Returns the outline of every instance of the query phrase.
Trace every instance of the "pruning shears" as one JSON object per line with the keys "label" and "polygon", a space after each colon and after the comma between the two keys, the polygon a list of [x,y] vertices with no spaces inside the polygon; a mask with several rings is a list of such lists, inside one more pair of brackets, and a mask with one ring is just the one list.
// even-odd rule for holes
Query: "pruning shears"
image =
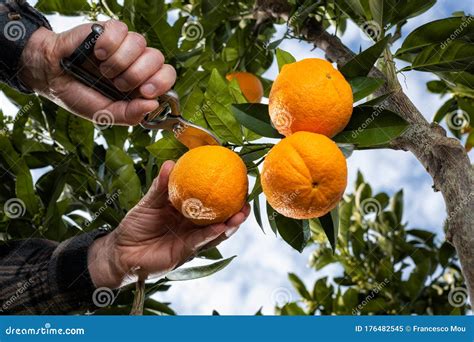
{"label": "pruning shears", "polygon": [[[178,140],[190,149],[205,145],[221,145],[219,139],[210,131],[191,122],[182,117],[180,108],[179,97],[175,91],[171,90],[157,98],[160,106],[155,110],[147,114],[140,124],[144,129],[159,130],[166,130],[172,132],[176,138]],[[92,31],[75,51],[72,55],[61,60],[61,66],[66,72],[85,84],[101,93],[112,100],[117,101],[130,101],[134,98],[132,93],[124,93],[118,90],[109,79],[100,76],[98,65],[99,61],[93,55],[94,48],[97,40],[104,32],[104,27],[98,24],[92,24]]]}

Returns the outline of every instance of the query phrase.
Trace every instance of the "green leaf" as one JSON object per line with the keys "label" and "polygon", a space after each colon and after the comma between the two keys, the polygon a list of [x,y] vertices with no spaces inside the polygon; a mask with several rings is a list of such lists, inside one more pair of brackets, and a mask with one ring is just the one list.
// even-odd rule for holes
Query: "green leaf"
{"label": "green leaf", "polygon": [[288,273],[288,277],[293,286],[296,290],[303,298],[308,300],[312,300],[312,297],[306,288],[305,284],[303,282],[297,275],[293,273]]}
{"label": "green leaf", "polygon": [[101,131],[102,134],[106,140],[108,145],[113,145],[122,148],[127,138],[129,133],[128,132],[129,127],[125,126],[112,126]]}
{"label": "green leaf", "polygon": [[276,56],[279,69],[281,71],[284,65],[296,62],[296,60],[290,53],[279,48],[277,48],[276,51]]}
{"label": "green leaf", "polygon": [[16,196],[25,204],[26,208],[22,208],[22,210],[26,209],[32,216],[38,212],[40,204],[33,185],[33,180],[30,171],[23,158],[16,152],[8,138],[4,136],[0,136],[0,152],[8,167],[8,171],[16,175],[15,187],[16,191]]}
{"label": "green leaf", "polygon": [[440,123],[448,113],[450,113],[454,111],[458,108],[457,105],[457,101],[453,98],[447,100],[438,110],[433,118],[433,122]]}
{"label": "green leaf", "polygon": [[397,192],[391,199],[390,204],[391,211],[394,212],[399,223],[401,223],[403,218],[403,189]]}
{"label": "green leaf", "polygon": [[390,39],[390,35],[379,41],[372,46],[358,54],[339,69],[340,71],[346,78],[363,77],[367,76],[370,71],[374,66],[377,60],[387,45]]}
{"label": "green leaf", "polygon": [[260,209],[260,199],[261,198],[257,197],[253,200],[253,206],[254,216],[257,222],[263,233],[265,233],[263,226]]}
{"label": "green leaf", "polygon": [[454,248],[449,242],[445,241],[441,246],[439,249],[438,254],[439,261],[441,266],[446,268],[449,264],[451,259],[455,256],[456,252]]}
{"label": "green leaf", "polygon": [[285,304],[280,310],[280,314],[284,316],[302,316],[306,315],[306,314],[303,309],[299,307],[296,303],[287,303],[289,304]]}
{"label": "green leaf", "polygon": [[338,214],[339,209],[337,206],[336,208],[319,218],[319,222],[325,233],[329,241],[334,253],[336,249],[337,240],[339,229],[339,212]]}
{"label": "green leaf", "polygon": [[277,230],[281,237],[292,247],[296,250],[301,253],[304,249],[311,236],[309,222],[308,220],[299,220],[286,217],[274,211],[268,209],[270,206],[267,202],[267,214],[269,214],[269,222],[271,227]]}
{"label": "green leaf", "polygon": [[121,206],[128,210],[132,208],[141,198],[141,183],[135,170],[133,161],[129,155],[124,152],[121,148],[111,145],[108,149],[106,155],[106,167],[112,172],[112,181],[111,185],[112,191],[117,191]]}
{"label": "green leaf", "polygon": [[169,281],[182,281],[196,279],[206,277],[211,275],[221,270],[231,263],[231,262],[236,256],[231,257],[208,265],[185,268],[178,269],[171,272],[166,275],[166,279]]}
{"label": "green leaf", "polygon": [[474,72],[474,44],[455,40],[449,43],[444,49],[440,49],[439,44],[430,45],[424,48],[414,59],[411,66],[403,68],[402,71],[415,70],[432,72],[455,71],[462,71],[472,73]]}
{"label": "green leaf", "polygon": [[168,160],[176,160],[188,150],[185,146],[178,141],[172,134],[164,134],[163,138],[160,139],[151,145],[147,146],[146,149],[156,158],[159,165]]}
{"label": "green leaf", "polygon": [[148,309],[162,314],[171,315],[176,315],[176,314],[167,304],[156,301],[150,298],[149,298],[145,300],[144,305],[144,310]]}
{"label": "green leaf", "polygon": [[348,80],[351,86],[353,94],[354,102],[356,102],[370,95],[378,89],[383,85],[385,81],[383,79],[379,79],[367,77],[355,77]]}
{"label": "green leaf", "polygon": [[260,174],[257,175],[254,186],[250,194],[247,199],[248,203],[249,202],[256,199],[262,192],[262,187],[260,179]]}
{"label": "green leaf", "polygon": [[355,107],[350,121],[343,131],[333,138],[334,141],[342,143],[350,143],[355,145],[356,149],[379,148],[385,147],[394,139],[399,136],[408,128],[409,124],[397,114],[391,111],[387,110],[382,106],[376,107],[362,105]]}
{"label": "green leaf", "polygon": [[241,145],[243,142],[243,133],[241,127],[234,116],[230,108],[213,99],[206,93],[205,95],[206,101],[206,105],[203,107],[204,115],[207,121],[215,134],[222,140]]}
{"label": "green leaf", "polygon": [[262,104],[233,104],[232,108],[235,117],[239,122],[241,124],[256,133],[264,137],[275,138],[284,138],[271,124],[270,117],[268,111],[268,105]]}
{"label": "green leaf", "polygon": [[274,210],[268,202],[266,202],[266,208],[267,216],[270,227],[275,234],[277,236],[278,228],[275,221],[275,217],[281,214],[279,214],[279,213]]}
{"label": "green leaf", "polygon": [[218,260],[223,258],[223,257],[219,250],[215,247],[199,252],[197,256],[197,257],[207,259],[214,260]]}
{"label": "green leaf", "polygon": [[419,52],[424,48],[435,43],[439,44],[443,43],[443,46],[451,40],[451,35],[455,34],[455,39],[462,39],[468,41],[472,41],[474,38],[474,25],[470,25],[469,22],[471,17],[451,17],[430,22],[419,27],[410,33],[405,39],[400,49],[396,52],[396,56],[405,58],[409,55]]}
{"label": "green leaf", "polygon": [[409,277],[405,284],[405,287],[409,295],[411,300],[414,301],[417,299],[425,285],[425,281],[426,281],[430,272],[431,264],[430,259],[424,259],[419,263]]}
{"label": "green leaf", "polygon": [[445,82],[440,80],[434,80],[427,82],[427,84],[426,84],[429,91],[436,94],[445,94],[449,89],[449,88]]}
{"label": "green leaf", "polygon": [[44,13],[48,14],[57,12],[63,15],[69,16],[73,16],[85,14],[90,12],[91,8],[87,0],[39,0],[35,6],[38,10]]}

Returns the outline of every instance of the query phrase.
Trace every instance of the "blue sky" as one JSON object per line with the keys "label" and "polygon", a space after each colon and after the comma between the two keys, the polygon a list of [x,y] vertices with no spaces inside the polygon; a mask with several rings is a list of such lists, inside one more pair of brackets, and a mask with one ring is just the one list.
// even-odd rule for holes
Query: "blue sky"
{"label": "blue sky", "polygon": [[[225,270],[207,278],[186,282],[176,283],[167,293],[157,295],[157,300],[172,302],[172,306],[179,314],[210,314],[214,308],[222,314],[254,314],[261,306],[265,314],[272,314],[275,300],[283,297],[297,299],[287,280],[287,272],[295,272],[310,286],[318,276],[306,266],[310,250],[300,254],[294,251],[282,241],[274,236],[267,227],[268,234],[263,235],[252,215],[233,238],[221,245],[221,251],[224,256],[239,255]],[[346,192],[352,192],[352,186],[357,170],[361,170],[375,192],[384,191],[391,193],[403,188],[405,193],[405,221],[409,222],[411,227],[421,227],[439,233],[441,240],[443,222],[446,216],[442,195],[431,190],[432,181],[424,169],[410,153],[398,151],[383,150],[356,152],[348,159],[349,173],[349,186]],[[406,93],[427,119],[431,119],[444,100],[437,96],[427,92],[425,83],[436,77],[428,73],[410,72],[399,76],[401,83]],[[442,0],[422,16],[409,20],[403,31],[403,38],[415,28],[429,21],[449,16],[452,12],[461,10],[473,14],[474,2]],[[295,41],[284,41],[280,47],[292,53],[298,60],[310,57],[324,57],[320,50],[311,51],[313,46]],[[341,39],[355,51],[369,46],[370,42],[362,37],[359,29],[351,23]],[[55,31],[62,31],[84,22],[83,18],[64,18],[56,15],[49,18]],[[277,67],[275,63],[265,76],[272,79],[277,75]],[[0,97],[0,105],[7,112],[14,109]],[[323,273],[330,274],[335,270],[328,268]]]}

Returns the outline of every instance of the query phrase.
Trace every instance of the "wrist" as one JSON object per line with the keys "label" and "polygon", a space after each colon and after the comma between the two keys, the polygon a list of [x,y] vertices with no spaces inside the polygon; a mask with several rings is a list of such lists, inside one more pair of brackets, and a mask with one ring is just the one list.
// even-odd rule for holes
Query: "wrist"
{"label": "wrist", "polygon": [[95,287],[107,287],[113,289],[120,287],[125,276],[125,273],[120,266],[120,258],[115,247],[115,240],[114,232],[95,240],[89,249],[88,256],[88,266],[90,275]]}
{"label": "wrist", "polygon": [[56,60],[55,47],[57,34],[46,28],[40,26],[32,35],[28,41],[22,53],[20,61],[20,71],[19,78],[29,88],[40,93],[46,93],[51,88],[50,83],[50,77],[53,73],[53,70],[59,66],[59,60]]}

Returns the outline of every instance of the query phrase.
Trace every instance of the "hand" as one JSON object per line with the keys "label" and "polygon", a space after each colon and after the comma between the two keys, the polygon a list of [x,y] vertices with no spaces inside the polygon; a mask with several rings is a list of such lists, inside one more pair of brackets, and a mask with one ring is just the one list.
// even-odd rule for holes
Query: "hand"
{"label": "hand", "polygon": [[114,117],[107,123],[133,125],[139,123],[146,113],[156,109],[158,105],[156,98],[170,89],[174,84],[176,77],[176,73],[173,67],[164,63],[164,57],[159,50],[147,47],[145,38],[140,34],[128,31],[127,26],[119,21],[111,20],[104,23],[105,31],[97,40],[94,53],[100,62],[100,72],[102,76],[113,81],[116,87],[120,90],[128,93],[134,90],[140,97],[128,102],[111,100],[66,74],[60,66],[60,60],[71,55],[91,31],[91,24],[80,25],[67,32],[57,34],[41,27],[31,36],[22,54],[20,78],[27,86],[72,112],[88,119],[93,119],[101,113],[110,113]]}
{"label": "hand", "polygon": [[238,213],[224,223],[211,225],[206,227],[196,226],[186,218],[172,206],[168,198],[168,185],[169,175],[175,163],[169,161],[164,163],[159,175],[154,181],[150,189],[143,199],[126,216],[115,230],[108,235],[96,240],[90,248],[88,258],[91,277],[96,287],[118,288],[126,276],[135,274],[144,279],[148,275],[156,273],[163,274],[174,269],[194,256],[201,250],[215,246],[232,235],[249,215],[250,211],[248,204]]}

